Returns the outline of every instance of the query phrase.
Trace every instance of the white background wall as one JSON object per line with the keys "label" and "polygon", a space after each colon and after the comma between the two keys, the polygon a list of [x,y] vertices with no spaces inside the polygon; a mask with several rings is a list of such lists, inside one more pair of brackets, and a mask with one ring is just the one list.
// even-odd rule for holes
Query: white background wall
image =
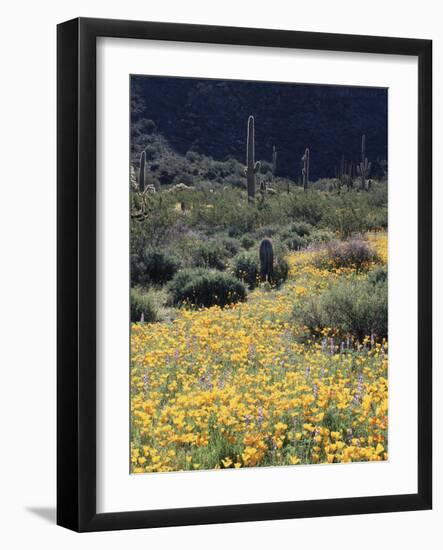
{"label": "white background wall", "polygon": [[441,291],[435,287],[434,294],[435,443],[435,498],[433,511],[198,527],[77,535],[55,526],[55,245],[55,98],[55,27],[57,23],[77,16],[101,17],[292,29],[299,30],[432,38],[434,42],[434,208],[435,215],[434,279],[442,278],[441,221],[443,167],[437,155],[442,152],[443,40],[441,3],[437,0],[390,2],[379,0],[363,3],[347,0],[313,0],[306,2],[276,0],[264,3],[234,0],[220,2],[167,0],[158,3],[129,0],[68,0],[58,3],[41,0],[9,3],[2,5],[0,111],[0,182],[0,251],[2,260],[0,274],[0,430],[2,444],[0,454],[0,540],[6,548],[38,547],[53,548],[95,548],[98,543],[110,549],[141,545],[153,548],[266,548],[286,545],[291,548],[349,547],[366,548],[395,548],[436,547],[442,541],[443,490],[439,466],[443,462],[441,428],[442,408],[437,398],[442,392],[441,360],[442,306]]}

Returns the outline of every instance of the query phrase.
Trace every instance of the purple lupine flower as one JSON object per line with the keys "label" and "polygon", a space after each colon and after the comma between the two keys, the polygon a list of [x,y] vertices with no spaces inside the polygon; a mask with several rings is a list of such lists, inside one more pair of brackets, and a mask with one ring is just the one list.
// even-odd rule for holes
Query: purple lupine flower
{"label": "purple lupine flower", "polygon": [[258,409],[258,423],[260,427],[264,419],[263,409],[264,408],[260,406]]}
{"label": "purple lupine flower", "polygon": [[361,373],[360,373],[358,377],[358,383],[357,387],[356,392],[353,398],[353,403],[358,405],[361,401],[364,387],[363,382],[363,377]]}
{"label": "purple lupine flower", "polygon": [[307,378],[309,376],[310,372],[310,368],[309,364],[306,368],[305,373],[305,377]]}
{"label": "purple lupine flower", "polygon": [[334,354],[335,349],[334,340],[331,336],[330,341],[330,353],[333,354]]}
{"label": "purple lupine flower", "polygon": [[324,338],[322,340],[322,352],[324,353],[326,352],[327,344],[327,340],[328,339]]}
{"label": "purple lupine flower", "polygon": [[251,344],[248,349],[248,356],[252,359],[255,354],[255,346],[252,344]]}
{"label": "purple lupine flower", "polygon": [[318,394],[318,388],[317,384],[314,384],[313,387],[313,394],[315,399],[317,398]]}
{"label": "purple lupine flower", "polygon": [[199,382],[202,389],[211,390],[213,389],[212,379],[210,373],[205,373],[200,377]]}
{"label": "purple lupine flower", "polygon": [[343,340],[340,345],[340,353],[344,353],[345,349],[345,344]]}

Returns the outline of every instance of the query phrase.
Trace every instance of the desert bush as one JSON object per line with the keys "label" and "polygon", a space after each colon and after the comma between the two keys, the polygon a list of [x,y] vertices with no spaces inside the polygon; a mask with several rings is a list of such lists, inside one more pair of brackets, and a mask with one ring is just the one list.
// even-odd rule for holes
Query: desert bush
{"label": "desert bush", "polygon": [[264,238],[269,238],[274,236],[279,232],[281,228],[276,224],[272,224],[274,225],[270,225],[258,228],[254,233],[255,236],[257,240],[260,240]]}
{"label": "desert bush", "polygon": [[245,283],[252,289],[258,284],[259,280],[259,265],[257,255],[253,253],[250,252],[246,253],[241,253],[234,258],[233,263],[233,267],[234,275],[239,279]]}
{"label": "desert bush", "polygon": [[354,237],[345,241],[332,241],[326,244],[319,252],[315,260],[315,265],[321,268],[335,270],[333,269],[348,268],[355,269],[357,272],[369,269],[375,262],[379,261],[377,254],[370,246],[369,243],[360,237]]}
{"label": "desert bush", "polygon": [[289,250],[297,251],[302,249],[306,247],[309,241],[304,237],[300,237],[299,235],[295,234],[294,235],[288,238],[284,241]]}
{"label": "desert bush", "polygon": [[352,335],[360,341],[367,336],[387,337],[388,325],[388,303],[387,280],[380,280],[376,281],[372,278],[366,277],[362,278],[355,277],[350,280],[342,281],[335,283],[322,294],[304,302],[302,306],[298,306],[294,309],[293,316],[294,321],[305,326],[311,334],[319,335],[324,328],[333,329],[341,335]]}
{"label": "desert bush", "polygon": [[327,243],[336,239],[336,235],[332,232],[326,229],[319,229],[315,228],[310,234],[307,240],[311,245],[322,244]]}
{"label": "desert bush", "polygon": [[273,273],[270,282],[272,286],[279,286],[287,279],[289,271],[289,265],[286,259],[286,255],[288,251],[288,249],[284,243],[277,239],[273,239],[273,253],[274,257],[273,268]]}
{"label": "desert bush", "polygon": [[280,285],[287,279],[289,271],[289,265],[283,254],[277,254],[274,260],[274,264],[273,273],[272,283],[278,286]]}
{"label": "desert bush", "polygon": [[377,266],[377,267],[368,272],[368,281],[374,284],[380,283],[384,283],[388,281],[388,276],[387,267],[385,266]]}
{"label": "desert bush", "polygon": [[327,206],[324,197],[318,192],[309,191],[308,193],[299,192],[289,195],[290,199],[286,202],[286,212],[289,218],[295,221],[302,221],[314,226],[318,224],[323,219]]}
{"label": "desert bush", "polygon": [[228,237],[222,237],[220,240],[220,244],[222,245],[225,250],[228,257],[232,257],[236,255],[241,249],[241,246],[238,240],[234,238]]}
{"label": "desert bush", "polygon": [[248,235],[244,235],[241,240],[241,246],[246,250],[248,250],[255,244],[256,240],[250,236]]}
{"label": "desert bush", "polygon": [[231,237],[240,237],[246,233],[253,231],[257,224],[258,216],[258,211],[254,208],[244,208],[240,207],[225,215],[224,223],[228,228],[228,235]]}
{"label": "desert bush", "polygon": [[227,237],[222,237],[220,238],[215,238],[209,241],[203,241],[198,244],[193,252],[192,263],[193,267],[198,267],[211,268],[220,270],[224,270],[227,264],[227,260],[235,255],[240,250],[240,246],[235,239]]}
{"label": "desert bush", "polygon": [[194,267],[211,268],[219,270],[224,270],[226,267],[226,261],[227,257],[226,250],[221,244],[214,241],[210,241],[208,242],[201,242],[196,248],[193,254],[192,264]]}
{"label": "desert bush", "polygon": [[291,224],[290,228],[291,232],[296,234],[300,237],[304,237],[310,235],[313,229],[312,225],[309,224],[305,222],[295,222]]}
{"label": "desert bush", "polygon": [[388,226],[388,210],[386,206],[380,207],[369,210],[365,218],[365,230],[370,231],[376,230],[381,228],[385,230]]}
{"label": "desert bush", "polygon": [[158,310],[150,294],[145,292],[139,288],[132,288],[130,294],[130,312],[131,322],[139,322],[143,319],[144,322],[154,322],[158,321]]}
{"label": "desert bush", "polygon": [[357,208],[350,204],[348,204],[341,207],[333,208],[329,208],[325,214],[324,221],[325,226],[334,231],[339,233],[343,237],[347,237],[355,233],[359,233],[365,231],[367,228],[365,221],[365,214],[361,209]]}
{"label": "desert bush", "polygon": [[199,268],[195,269],[189,268],[178,272],[169,285],[169,290],[171,294],[172,303],[175,305],[191,305],[199,307],[209,307],[215,305],[223,306],[240,301],[246,300],[246,289],[243,283],[242,283],[231,274]]}
{"label": "desert bush", "polygon": [[171,280],[180,267],[180,263],[178,259],[164,251],[157,250],[149,248],[144,248],[140,254],[133,254],[131,257],[131,280],[133,285],[144,285],[148,284],[159,285],[163,284]]}

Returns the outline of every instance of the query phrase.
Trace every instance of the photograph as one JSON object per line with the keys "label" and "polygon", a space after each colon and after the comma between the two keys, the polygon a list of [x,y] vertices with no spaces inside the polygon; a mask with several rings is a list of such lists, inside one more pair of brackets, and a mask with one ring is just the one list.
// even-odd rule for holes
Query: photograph
{"label": "photograph", "polygon": [[130,152],[129,175],[130,213],[130,470],[132,474],[237,468],[315,465],[388,460],[388,88],[171,77],[134,74],[130,76]]}

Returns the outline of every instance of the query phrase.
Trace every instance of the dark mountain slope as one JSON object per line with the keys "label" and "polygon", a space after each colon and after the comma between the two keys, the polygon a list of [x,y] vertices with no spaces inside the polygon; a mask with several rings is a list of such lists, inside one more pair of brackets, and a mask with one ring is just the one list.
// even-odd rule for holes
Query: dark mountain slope
{"label": "dark mountain slope", "polygon": [[230,156],[244,163],[247,119],[251,113],[255,116],[256,159],[271,161],[272,146],[276,145],[278,152],[278,175],[297,179],[300,173],[300,159],[306,146],[311,150],[311,179],[333,176],[342,154],[349,160],[360,161],[361,134],[366,133],[366,154],[377,172],[377,161],[387,160],[387,89],[374,88],[281,84],[262,82],[193,79],[169,77],[132,76],[131,81],[131,114],[133,123],[146,119],[154,121],[158,132],[164,136],[175,151],[182,154],[191,150],[223,160]]}

